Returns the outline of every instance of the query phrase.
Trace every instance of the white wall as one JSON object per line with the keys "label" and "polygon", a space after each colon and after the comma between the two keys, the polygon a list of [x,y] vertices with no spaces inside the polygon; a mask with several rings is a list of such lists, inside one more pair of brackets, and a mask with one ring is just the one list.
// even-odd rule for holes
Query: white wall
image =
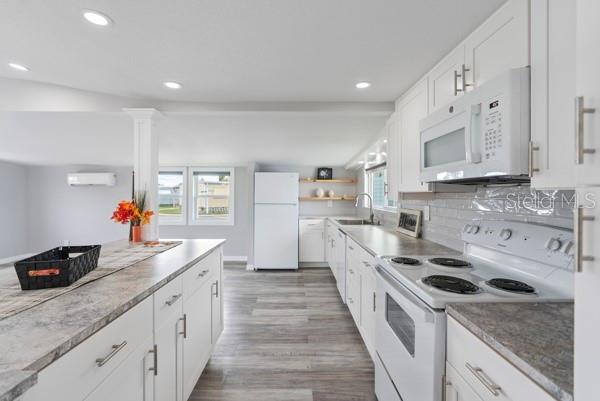
{"label": "white wall", "polygon": [[[93,166],[80,166],[28,166],[28,175],[29,225],[28,223],[29,251],[35,252],[61,245],[63,240],[69,240],[72,245],[103,243],[128,237],[128,225],[121,225],[110,220],[112,212],[120,200],[131,198],[131,167]],[[66,179],[67,173],[74,172],[115,172],[117,176],[117,185],[113,187],[68,187]]]}
{"label": "white wall", "polygon": [[235,167],[235,177],[234,226],[199,226],[193,225],[171,226],[161,225],[159,229],[159,234],[161,238],[205,238],[226,239],[227,241],[224,247],[224,254],[226,257],[237,256],[247,257],[249,255],[250,241],[252,229],[251,220],[251,215],[252,207],[249,194],[251,181],[249,179],[248,168],[244,167]]}
{"label": "white wall", "polygon": [[28,176],[27,166],[24,166],[0,161],[0,259],[27,253],[28,249],[27,233],[28,223],[27,186]]}

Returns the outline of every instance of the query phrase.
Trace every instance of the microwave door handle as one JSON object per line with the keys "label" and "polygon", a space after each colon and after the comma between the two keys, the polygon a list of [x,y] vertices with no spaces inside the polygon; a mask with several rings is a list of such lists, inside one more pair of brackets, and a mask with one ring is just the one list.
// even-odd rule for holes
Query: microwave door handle
{"label": "microwave door handle", "polygon": [[467,128],[465,134],[465,159],[467,164],[473,164],[481,162],[481,153],[477,152],[473,152],[472,148],[473,144],[472,142],[473,132],[473,121],[475,117],[479,117],[481,114],[481,103],[470,105],[470,111],[468,119],[468,123]]}

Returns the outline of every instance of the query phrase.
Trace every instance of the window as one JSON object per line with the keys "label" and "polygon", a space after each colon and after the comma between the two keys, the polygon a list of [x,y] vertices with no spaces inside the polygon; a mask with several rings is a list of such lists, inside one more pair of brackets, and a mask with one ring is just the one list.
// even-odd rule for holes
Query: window
{"label": "window", "polygon": [[[392,208],[396,207],[395,202],[388,199],[387,169],[385,164],[380,166],[365,170],[365,191],[371,195],[373,200],[373,208],[378,209]],[[368,206],[367,199],[365,201],[364,207]]]}
{"label": "window", "polygon": [[212,225],[234,225],[234,169],[230,168],[189,168],[190,184],[189,196],[190,212],[189,224]]}
{"label": "window", "polygon": [[159,206],[158,212],[160,225],[234,225],[234,168],[226,168],[166,167],[160,167],[158,178]]}
{"label": "window", "polygon": [[159,208],[158,212],[160,224],[169,225],[182,225],[186,224],[186,199],[185,192],[186,174],[187,170],[183,168],[168,167],[170,168],[159,168],[158,184],[159,198]]}

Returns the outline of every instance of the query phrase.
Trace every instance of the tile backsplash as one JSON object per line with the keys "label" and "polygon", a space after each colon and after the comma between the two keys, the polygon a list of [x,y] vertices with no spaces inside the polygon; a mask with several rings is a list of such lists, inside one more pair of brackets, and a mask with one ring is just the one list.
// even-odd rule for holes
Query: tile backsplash
{"label": "tile backsplash", "polygon": [[[429,205],[430,219],[426,221],[423,217],[422,224],[422,237],[457,250],[462,250],[461,230],[465,224],[475,219],[491,219],[523,221],[562,227],[572,229],[573,224],[572,211],[575,204],[574,191],[548,190],[535,190],[527,186],[511,186],[485,187],[481,186],[476,188],[476,192],[460,193],[399,193],[399,207],[422,210]],[[382,212],[375,213],[383,222],[385,226],[393,227],[396,223],[396,213]],[[361,213],[368,215],[368,210],[363,209]]]}

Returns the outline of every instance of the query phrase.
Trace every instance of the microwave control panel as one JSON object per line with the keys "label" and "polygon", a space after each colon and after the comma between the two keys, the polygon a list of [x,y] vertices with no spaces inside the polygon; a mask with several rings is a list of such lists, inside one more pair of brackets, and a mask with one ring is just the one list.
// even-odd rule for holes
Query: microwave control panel
{"label": "microwave control panel", "polygon": [[483,158],[486,160],[495,159],[497,154],[500,154],[501,149],[503,146],[503,99],[498,95],[497,97],[492,98],[483,104],[483,132],[484,136],[483,151]]}

